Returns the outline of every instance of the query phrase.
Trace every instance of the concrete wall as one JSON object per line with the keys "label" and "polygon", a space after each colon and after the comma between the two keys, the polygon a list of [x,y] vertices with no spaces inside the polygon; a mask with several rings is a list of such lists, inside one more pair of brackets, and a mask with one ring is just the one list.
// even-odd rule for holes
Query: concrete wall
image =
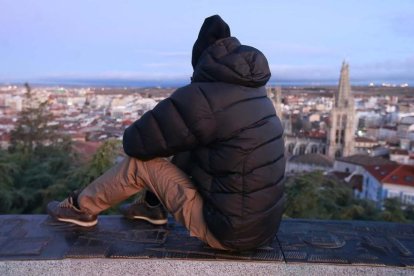
{"label": "concrete wall", "polygon": [[146,259],[64,259],[66,260],[28,261],[6,261],[0,262],[0,275],[4,276],[19,275],[29,275],[33,276],[42,275],[77,276],[86,275],[90,276],[97,275],[101,276],[106,275],[155,275],[159,276],[168,275],[280,275],[313,275],[317,276],[326,275],[350,275],[354,276],[377,275],[413,275],[414,269],[391,267],[365,266],[339,265],[311,264],[290,263],[290,264],[283,263],[236,261],[190,261],[186,260]]}

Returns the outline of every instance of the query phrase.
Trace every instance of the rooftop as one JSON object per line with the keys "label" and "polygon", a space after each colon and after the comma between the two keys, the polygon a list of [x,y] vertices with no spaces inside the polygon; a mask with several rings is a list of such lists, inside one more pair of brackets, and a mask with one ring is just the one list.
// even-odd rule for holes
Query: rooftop
{"label": "rooftop", "polygon": [[395,149],[391,149],[390,152],[390,154],[399,155],[407,155],[407,156],[409,155],[409,151],[404,149],[396,148]]}
{"label": "rooftop", "polygon": [[353,156],[342,157],[335,159],[338,161],[349,163],[362,166],[368,166],[374,164],[379,165],[396,164],[396,162],[391,161],[381,157],[374,157],[366,155],[351,155]]}
{"label": "rooftop", "polygon": [[373,139],[365,137],[355,137],[355,142],[372,143],[377,143],[377,141]]}
{"label": "rooftop", "polygon": [[379,181],[385,184],[394,184],[399,185],[410,186],[414,187],[414,166],[409,165],[391,164],[387,164],[385,165],[375,165],[363,166],[367,171]]}
{"label": "rooftop", "polygon": [[386,164],[380,165],[374,164],[376,165],[365,165],[364,168],[373,176],[379,181],[381,182],[396,169],[398,168],[398,165],[396,164]]}
{"label": "rooftop", "polygon": [[289,161],[290,162],[305,164],[321,166],[326,167],[332,167],[333,163],[331,159],[325,155],[313,153],[314,154],[307,154],[292,156]]}
{"label": "rooftop", "polygon": [[389,174],[387,175],[385,179],[383,179],[383,183],[392,184],[402,185],[406,186],[410,186],[414,187],[414,166],[404,165],[399,165],[396,169]]}

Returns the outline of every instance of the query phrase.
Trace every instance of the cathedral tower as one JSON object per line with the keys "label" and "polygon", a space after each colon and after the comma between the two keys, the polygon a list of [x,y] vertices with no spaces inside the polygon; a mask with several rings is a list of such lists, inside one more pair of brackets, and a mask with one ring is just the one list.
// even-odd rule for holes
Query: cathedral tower
{"label": "cathedral tower", "polygon": [[271,99],[276,111],[277,116],[281,119],[282,119],[282,104],[281,87],[278,87],[280,86],[274,88],[270,86],[267,89],[267,93],[269,98]]}
{"label": "cathedral tower", "polygon": [[349,66],[344,60],[341,70],[338,91],[334,97],[334,104],[331,112],[330,121],[330,127],[327,139],[328,147],[328,155],[333,158],[352,155],[354,149],[355,119],[354,101],[351,90],[349,79]]}

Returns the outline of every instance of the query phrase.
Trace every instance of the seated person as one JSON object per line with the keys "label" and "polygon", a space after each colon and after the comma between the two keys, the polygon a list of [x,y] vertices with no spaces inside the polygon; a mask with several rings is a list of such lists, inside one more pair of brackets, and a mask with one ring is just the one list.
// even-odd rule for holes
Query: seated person
{"label": "seated person", "polygon": [[[192,64],[194,71],[190,84],[178,89],[169,97],[159,103],[153,110],[149,111],[125,130],[123,138],[123,146],[127,157],[79,192],[74,193],[62,202],[52,201],[48,206],[48,212],[55,219],[87,227],[97,224],[97,214],[144,189],[150,192],[142,200],[123,206],[120,211],[128,218],[143,219],[155,224],[167,223],[165,209],[189,230],[191,236],[195,236],[214,248],[229,250],[247,250],[270,244],[278,230],[283,210],[283,179],[285,168],[283,130],[272,103],[267,96],[265,86],[271,76],[267,60],[261,52],[253,47],[242,45],[235,37],[231,37],[229,26],[216,14],[204,21],[192,51]],[[165,158],[174,155],[173,163]]]}

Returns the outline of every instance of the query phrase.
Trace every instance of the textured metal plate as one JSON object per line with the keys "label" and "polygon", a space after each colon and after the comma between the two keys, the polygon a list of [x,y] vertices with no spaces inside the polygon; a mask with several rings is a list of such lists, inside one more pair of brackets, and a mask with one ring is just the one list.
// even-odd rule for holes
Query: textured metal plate
{"label": "textured metal plate", "polygon": [[43,249],[47,244],[49,240],[47,237],[40,237],[38,238],[32,238],[14,239],[16,238],[9,239],[4,243],[2,245],[0,249],[0,256],[37,256],[41,254]]}
{"label": "textured metal plate", "polygon": [[26,234],[26,232],[22,227],[25,222],[25,220],[17,218],[13,218],[5,219],[0,221],[0,237],[24,237]]}
{"label": "textured metal plate", "polygon": [[97,239],[93,239],[84,237],[80,237],[69,249],[65,255],[66,258],[102,258],[106,257],[110,247],[110,243]]}
{"label": "textured metal plate", "polygon": [[283,220],[278,235],[278,239],[285,257],[286,262],[301,262],[364,265],[395,266],[410,266],[411,259],[414,258],[414,225],[378,222],[350,221],[292,220]]}

